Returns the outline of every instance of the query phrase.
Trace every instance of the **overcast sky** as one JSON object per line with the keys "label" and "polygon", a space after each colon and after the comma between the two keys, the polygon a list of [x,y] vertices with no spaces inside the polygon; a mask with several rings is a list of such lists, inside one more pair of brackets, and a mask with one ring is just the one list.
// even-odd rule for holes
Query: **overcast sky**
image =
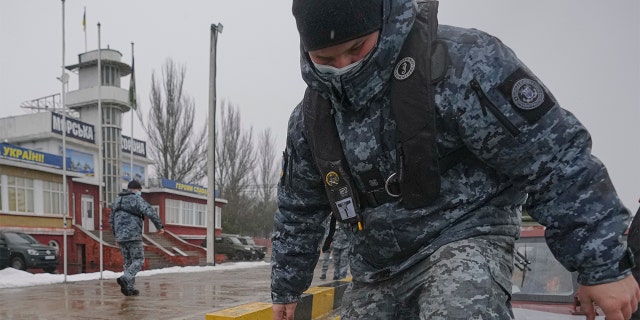
{"label": "overcast sky", "polygon": [[[66,0],[66,65],[78,63],[78,54],[85,51],[85,34],[82,27],[83,7],[87,13],[87,50],[98,49],[97,22],[101,23],[101,44],[123,53],[123,62],[131,63],[131,42],[135,42],[137,97],[145,113],[149,107],[148,97],[152,71],[158,75],[167,57],[187,67],[185,90],[195,99],[199,126],[207,118],[209,66],[210,24],[222,23],[224,28],[217,45],[217,101],[227,100],[239,107],[245,127],[252,126],[256,133],[270,127],[277,140],[277,150],[283,150],[289,113],[301,98],[305,87],[299,72],[299,42],[290,8],[292,1],[276,0],[204,0],[172,1],[112,0],[108,1]],[[601,1],[597,0],[441,0],[439,23],[480,29],[496,35],[516,53],[550,89],[562,106],[577,115],[592,134],[595,154],[607,165],[617,190],[627,206],[635,212],[640,194],[640,39],[640,0]],[[2,0],[0,7],[0,117],[26,113],[19,106],[21,102],[61,92],[57,78],[61,74],[62,54],[61,0]],[[77,90],[77,75],[71,74],[70,90]],[[146,140],[139,129],[134,131],[136,138]],[[126,119],[123,134],[131,132]],[[128,89],[128,78],[123,78],[122,87]]]}

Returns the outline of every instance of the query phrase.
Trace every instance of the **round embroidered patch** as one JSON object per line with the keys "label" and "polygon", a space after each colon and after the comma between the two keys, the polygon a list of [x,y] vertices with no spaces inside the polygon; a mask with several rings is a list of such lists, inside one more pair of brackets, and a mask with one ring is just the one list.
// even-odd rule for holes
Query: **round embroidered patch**
{"label": "round embroidered patch", "polygon": [[540,106],[544,101],[544,97],[545,95],[542,86],[534,80],[528,78],[524,78],[519,80],[513,85],[511,94],[514,104],[518,107],[524,110],[532,110]]}
{"label": "round embroidered patch", "polygon": [[403,80],[409,77],[413,72],[415,68],[415,60],[410,57],[406,57],[404,58],[398,62],[394,70],[394,77],[398,80]]}
{"label": "round embroidered patch", "polygon": [[338,174],[334,171],[329,171],[331,172],[328,172],[325,178],[325,180],[326,184],[330,186],[334,186],[338,185],[340,179]]}

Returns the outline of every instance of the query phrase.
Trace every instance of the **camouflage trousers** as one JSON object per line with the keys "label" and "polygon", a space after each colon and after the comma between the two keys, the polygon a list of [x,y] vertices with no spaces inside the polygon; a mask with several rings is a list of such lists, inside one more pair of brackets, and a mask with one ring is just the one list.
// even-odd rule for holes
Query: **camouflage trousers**
{"label": "camouflage trousers", "polygon": [[342,303],[341,320],[359,319],[465,319],[514,319],[510,303],[511,293],[511,277],[513,261],[514,244],[515,238],[502,236],[482,236],[450,243],[441,247],[430,256],[394,278],[382,282],[372,283],[352,282],[345,292]]}
{"label": "camouflage trousers", "polygon": [[141,240],[135,240],[133,241],[119,242],[119,247],[122,255],[124,259],[123,272],[122,278],[127,285],[128,290],[134,288],[136,274],[140,271],[144,263],[144,252],[143,245]]}
{"label": "camouflage trousers", "polygon": [[330,264],[331,249],[328,250],[322,253],[322,274],[325,275],[326,275],[327,272]]}

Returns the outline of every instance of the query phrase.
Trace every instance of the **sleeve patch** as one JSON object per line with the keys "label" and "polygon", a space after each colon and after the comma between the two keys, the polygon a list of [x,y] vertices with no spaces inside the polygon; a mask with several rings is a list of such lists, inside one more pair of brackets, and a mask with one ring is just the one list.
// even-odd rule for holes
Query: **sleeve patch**
{"label": "sleeve patch", "polygon": [[505,95],[514,109],[531,124],[535,123],[551,109],[555,104],[551,97],[546,91],[543,85],[538,82],[535,78],[531,76],[520,67],[508,77],[499,87],[500,91]]}

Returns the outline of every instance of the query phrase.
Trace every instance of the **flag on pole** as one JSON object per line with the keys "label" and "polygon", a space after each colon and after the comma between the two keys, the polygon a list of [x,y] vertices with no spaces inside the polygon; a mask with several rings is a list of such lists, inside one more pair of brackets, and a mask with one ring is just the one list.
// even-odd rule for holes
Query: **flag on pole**
{"label": "flag on pole", "polygon": [[84,7],[83,20],[82,19],[83,31],[87,32],[86,31],[86,7]]}
{"label": "flag on pole", "polygon": [[132,108],[135,109],[137,108],[136,90],[135,85],[135,59],[132,52],[131,76],[130,80],[129,93],[129,102]]}

